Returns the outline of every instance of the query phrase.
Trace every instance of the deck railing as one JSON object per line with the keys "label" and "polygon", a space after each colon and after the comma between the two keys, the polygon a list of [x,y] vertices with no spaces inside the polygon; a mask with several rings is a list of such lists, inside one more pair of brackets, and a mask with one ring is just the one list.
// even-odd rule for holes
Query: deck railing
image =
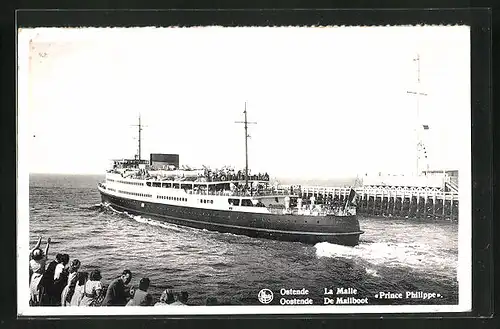
{"label": "deck railing", "polygon": [[237,196],[248,197],[271,196],[283,196],[292,195],[289,190],[275,189],[277,190],[273,190],[255,191],[252,193],[249,191],[217,191],[195,190],[185,190],[187,194],[194,195],[201,195],[224,196]]}
{"label": "deck railing", "polygon": [[286,209],[284,208],[274,208],[268,207],[269,212],[273,214],[281,215],[314,216],[337,216],[356,215],[356,207],[351,207],[343,208],[345,207],[323,208],[318,208],[316,207],[312,209],[308,207],[305,207],[301,209],[293,208]]}

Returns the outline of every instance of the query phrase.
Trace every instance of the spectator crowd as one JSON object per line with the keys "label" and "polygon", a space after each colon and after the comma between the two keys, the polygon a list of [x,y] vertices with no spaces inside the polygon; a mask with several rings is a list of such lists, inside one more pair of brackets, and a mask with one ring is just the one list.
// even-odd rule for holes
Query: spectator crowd
{"label": "spectator crowd", "polygon": [[[47,264],[51,239],[49,237],[44,251],[40,247],[42,239],[40,236],[35,246],[30,252],[30,260],[29,264],[30,276],[29,282],[30,290],[30,306],[153,306],[188,305],[188,291],[177,291],[170,287],[163,291],[159,300],[155,301],[152,295],[148,290],[150,286],[150,279],[145,277],[139,280],[137,287],[129,286],[133,277],[132,271],[126,269],[106,286],[102,284],[101,270],[95,269],[89,272],[80,271],[81,263],[78,259],[70,259],[69,254],[57,254],[53,260]],[[218,302],[212,297],[207,299],[206,305],[214,305]]]}

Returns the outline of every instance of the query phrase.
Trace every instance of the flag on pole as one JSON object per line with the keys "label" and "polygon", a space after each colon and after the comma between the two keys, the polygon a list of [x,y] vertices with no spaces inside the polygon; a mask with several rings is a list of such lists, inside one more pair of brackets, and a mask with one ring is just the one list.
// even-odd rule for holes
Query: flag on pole
{"label": "flag on pole", "polygon": [[355,190],[351,188],[350,192],[345,204],[344,209],[345,209],[349,206],[357,206],[357,200],[358,196]]}

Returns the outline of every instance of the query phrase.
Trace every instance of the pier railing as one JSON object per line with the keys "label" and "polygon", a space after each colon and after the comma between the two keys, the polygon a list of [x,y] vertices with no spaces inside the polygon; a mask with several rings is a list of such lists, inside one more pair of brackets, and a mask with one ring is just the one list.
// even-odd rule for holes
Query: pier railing
{"label": "pier railing", "polygon": [[[404,196],[424,196],[439,199],[455,200],[458,201],[459,197],[458,192],[454,191],[446,192],[441,189],[427,188],[392,187],[358,187],[354,189],[359,196],[363,196],[366,195],[376,197],[386,196],[390,195],[399,197]],[[300,194],[317,195],[347,196],[352,188],[350,187],[334,187],[312,186],[300,186]],[[284,190],[289,190],[290,186],[284,186]]]}
{"label": "pier railing", "polygon": [[[388,186],[384,187],[365,186],[363,187],[354,188],[357,194],[357,209],[360,214],[380,215],[381,216],[431,218],[437,218],[458,219],[459,199],[459,193],[456,191],[445,191],[444,189],[420,187],[392,187]],[[332,203],[338,206],[345,203],[350,192],[351,187],[301,186],[299,194],[303,199],[310,199],[313,195],[318,203]]]}

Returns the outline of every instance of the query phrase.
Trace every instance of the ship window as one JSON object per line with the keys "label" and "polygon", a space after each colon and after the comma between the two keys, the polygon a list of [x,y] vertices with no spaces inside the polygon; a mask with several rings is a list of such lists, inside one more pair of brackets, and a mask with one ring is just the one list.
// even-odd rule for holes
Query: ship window
{"label": "ship window", "polygon": [[210,203],[213,204],[213,200],[210,200]]}
{"label": "ship window", "polygon": [[146,182],[147,187],[148,186],[151,186],[151,182]]}
{"label": "ship window", "polygon": [[242,199],[241,201],[241,205],[244,206],[253,206],[253,205],[250,199]]}
{"label": "ship window", "polygon": [[228,201],[228,202],[230,205],[239,206],[240,202],[240,199],[233,199],[229,198]]}

